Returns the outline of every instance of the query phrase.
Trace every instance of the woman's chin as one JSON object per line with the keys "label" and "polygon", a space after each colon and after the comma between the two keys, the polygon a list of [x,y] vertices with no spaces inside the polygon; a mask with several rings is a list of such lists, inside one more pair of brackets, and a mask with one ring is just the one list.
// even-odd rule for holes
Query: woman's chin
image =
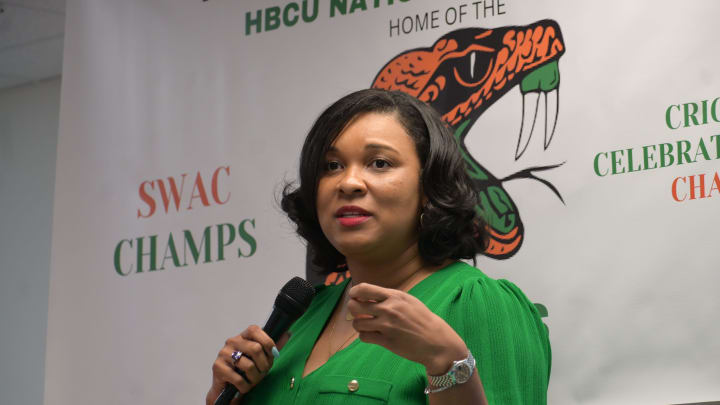
{"label": "woman's chin", "polygon": [[378,244],[374,241],[365,239],[353,238],[353,240],[345,240],[337,241],[333,244],[337,250],[347,258],[351,259],[357,257],[369,258],[368,256],[372,255],[374,251],[376,253]]}

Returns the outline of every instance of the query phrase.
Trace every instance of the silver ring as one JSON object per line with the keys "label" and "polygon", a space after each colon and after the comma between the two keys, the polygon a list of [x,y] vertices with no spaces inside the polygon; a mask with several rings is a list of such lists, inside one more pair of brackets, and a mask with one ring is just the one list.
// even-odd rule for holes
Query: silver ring
{"label": "silver ring", "polygon": [[236,362],[242,357],[243,353],[239,351],[234,351],[231,355],[232,360],[234,361],[232,363],[234,366]]}

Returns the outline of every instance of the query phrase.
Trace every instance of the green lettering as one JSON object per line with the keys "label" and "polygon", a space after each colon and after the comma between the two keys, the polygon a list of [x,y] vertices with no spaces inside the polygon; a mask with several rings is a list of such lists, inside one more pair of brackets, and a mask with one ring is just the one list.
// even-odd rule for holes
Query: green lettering
{"label": "green lettering", "polygon": [[[673,148],[673,145],[668,143],[663,143],[659,145],[660,147],[660,167],[663,168],[674,164]],[[666,163],[666,158],[669,158],[669,162]],[[666,149],[667,146],[667,151]]]}
{"label": "green lettering", "polygon": [[[698,108],[697,104],[693,103],[683,103],[684,111],[684,127],[689,127],[690,125],[689,121],[691,120],[695,126],[699,125],[697,118],[694,116],[698,113]],[[688,107],[692,107],[692,112],[688,111],[691,109]],[[682,163],[677,163],[680,164]]]}
{"label": "green lettering", "polygon": [[683,156],[687,163],[695,163],[690,159],[689,152],[691,147],[691,143],[686,140],[677,141],[677,154],[678,158],[677,162],[678,166],[683,164]]}
{"label": "green lettering", "polygon": [[331,0],[330,5],[330,18],[335,17],[335,15],[336,9],[340,14],[345,15],[347,10],[347,0]]}
{"label": "green lettering", "polygon": [[[182,267],[179,258],[172,233],[170,233],[168,239],[167,245],[164,254],[163,260],[162,260],[160,269],[162,270],[165,269],[165,261],[169,258],[171,258],[175,267]],[[167,254],[169,250],[170,255]]]}
{"label": "green lettering", "polygon": [[[621,166],[623,164],[622,163],[621,159],[625,151],[621,150],[616,150],[618,151],[612,151],[611,154],[611,163],[612,173],[613,175],[618,174],[625,173],[624,167]],[[617,172],[618,166],[620,165],[622,170],[622,171]],[[620,155],[619,157],[616,155]]]}
{"label": "green lettering", "polygon": [[204,247],[205,256],[204,263],[208,263],[211,261],[210,252],[210,225],[204,229],[202,238],[200,242],[200,248],[196,244],[191,232],[188,230],[184,230],[184,265],[187,265],[187,251],[189,247],[194,263],[198,264],[199,257]]}
{"label": "green lettering", "polygon": [[279,7],[275,6],[276,7],[270,7],[265,9],[265,31],[271,31],[276,29],[280,27],[281,23],[280,19],[280,15],[281,11]]}
{"label": "green lettering", "polygon": [[157,239],[157,235],[149,236],[150,245],[149,252],[144,253],[143,244],[144,237],[136,238],[136,248],[137,258],[136,262],[137,266],[137,273],[143,272],[143,256],[149,256],[149,271],[153,271],[157,270],[156,263]]}
{"label": "green lettering", "polygon": [[607,154],[606,152],[602,152],[597,154],[596,155],[594,161],[594,170],[596,174],[596,175],[602,177],[608,174],[608,170],[607,170],[603,173],[600,172],[599,165],[599,161],[601,156],[604,156],[607,160]]}
{"label": "green lettering", "polygon": [[[217,225],[218,241],[218,256],[217,261],[224,261],[224,251],[225,247],[230,245],[235,239],[236,232],[234,226],[231,224],[227,223]],[[227,241],[225,240],[223,227],[227,227],[229,231],[229,236]]]}
{"label": "green lettering", "polygon": [[[290,3],[286,5],[283,11],[283,24],[288,27],[291,27],[296,24],[299,18],[297,14],[299,10],[299,6],[295,3]],[[294,10],[296,13],[292,16],[288,15]]]}
{"label": "green lettering", "polygon": [[257,33],[261,32],[262,28],[261,27],[261,10],[256,10],[256,16],[253,20],[251,12],[246,12],[246,21],[245,32],[246,36],[251,34],[251,26],[255,26]]}
{"label": "green lettering", "polygon": [[707,100],[702,100],[702,122],[703,124],[707,124],[708,123],[707,110]]}
{"label": "green lettering", "polygon": [[318,0],[313,0],[313,11],[312,15],[308,14],[307,10],[307,6],[308,0],[303,0],[303,6],[302,17],[304,22],[308,23],[313,21],[317,18],[318,12]]}
{"label": "green lettering", "polygon": [[364,11],[368,9],[365,3],[365,0],[352,0],[352,3],[350,7],[350,14],[352,14],[356,9],[360,9]]}
{"label": "green lettering", "polygon": [[711,105],[710,111],[712,119],[716,122],[720,122],[720,119],[718,118],[717,109],[716,109],[718,102],[719,99],[720,101],[720,97],[717,97],[719,98],[714,99]]}
{"label": "green lettering", "polygon": [[117,273],[122,276],[126,276],[132,273],[133,268],[132,263],[127,273],[123,273],[121,266],[121,254],[122,244],[127,243],[132,249],[132,240],[122,239],[116,246],[114,254],[114,266]]}
{"label": "green lettering", "polygon": [[702,154],[703,158],[706,160],[711,160],[711,159],[705,146],[703,138],[700,138],[699,141],[694,160],[696,163],[699,155]]}
{"label": "green lettering", "polygon": [[654,153],[656,146],[657,145],[646,145],[648,146],[643,146],[643,154],[644,170],[653,169],[657,168],[657,164],[653,160],[653,165],[651,168],[649,162],[653,159],[653,155],[647,150],[651,147]]}
{"label": "green lettering", "polygon": [[671,120],[671,113],[673,108],[677,108],[678,111],[680,111],[680,106],[678,105],[671,105],[667,108],[666,113],[666,122],[667,126],[671,129],[679,129],[681,124],[676,125],[678,126],[673,126]]}
{"label": "green lettering", "polygon": [[243,240],[248,244],[250,248],[250,252],[246,255],[242,253],[242,250],[238,248],[238,257],[249,257],[253,255],[256,251],[257,245],[256,239],[246,231],[246,224],[249,223],[252,225],[253,229],[255,228],[255,218],[252,219],[246,219],[241,222],[238,227],[238,233]]}
{"label": "green lettering", "polygon": [[642,171],[642,167],[638,165],[638,167],[633,167],[633,150],[634,149],[631,148],[627,149],[628,170],[628,172]]}
{"label": "green lettering", "polygon": [[716,135],[710,136],[711,142],[714,141],[716,145],[716,158],[714,159],[720,159],[720,134]]}

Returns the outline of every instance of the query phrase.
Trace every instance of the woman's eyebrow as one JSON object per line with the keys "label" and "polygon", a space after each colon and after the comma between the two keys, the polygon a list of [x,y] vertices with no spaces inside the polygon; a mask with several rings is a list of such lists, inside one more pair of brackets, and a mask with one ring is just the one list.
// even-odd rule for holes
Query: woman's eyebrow
{"label": "woman's eyebrow", "polygon": [[365,147],[366,151],[368,149],[375,149],[388,150],[396,153],[400,153],[397,150],[388,145],[376,144],[370,143],[372,144],[367,144]]}
{"label": "woman's eyebrow", "polygon": [[[380,149],[381,150],[388,150],[396,153],[400,153],[398,151],[390,146],[381,144],[377,144],[371,143],[372,144],[368,144],[363,148],[366,150]],[[336,153],[340,151],[334,146],[330,146],[327,151],[327,153]]]}

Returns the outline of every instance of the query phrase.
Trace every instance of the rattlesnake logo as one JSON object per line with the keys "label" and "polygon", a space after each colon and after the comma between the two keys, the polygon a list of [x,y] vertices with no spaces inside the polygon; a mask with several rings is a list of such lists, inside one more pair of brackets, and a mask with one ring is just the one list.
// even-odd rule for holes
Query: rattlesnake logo
{"label": "rattlesnake logo", "polygon": [[[535,128],[540,96],[544,96],[545,113],[544,146],[547,150],[554,135],[559,107],[559,74],[558,61],[566,49],[558,24],[552,20],[542,20],[526,26],[509,26],[491,29],[475,28],[460,29],[443,35],[431,47],[408,50],[397,55],[379,71],[372,83],[373,88],[403,91],[433,106],[453,130],[455,137],[466,163],[468,171],[478,190],[480,203],[475,210],[487,220],[490,242],[485,254],[496,259],[506,259],[514,255],[521,247],[524,235],[524,227],[517,207],[503,186],[508,181],[519,178],[534,179],[544,184],[563,201],[560,193],[550,182],[535,176],[534,172],[556,168],[562,164],[528,168],[501,179],[497,178],[473,157],[465,146],[465,139],[476,120],[492,105],[511,89],[519,84],[523,99],[522,122],[515,155],[517,161],[525,152]],[[340,283],[348,276],[347,272],[333,273],[324,280],[326,284]]]}

